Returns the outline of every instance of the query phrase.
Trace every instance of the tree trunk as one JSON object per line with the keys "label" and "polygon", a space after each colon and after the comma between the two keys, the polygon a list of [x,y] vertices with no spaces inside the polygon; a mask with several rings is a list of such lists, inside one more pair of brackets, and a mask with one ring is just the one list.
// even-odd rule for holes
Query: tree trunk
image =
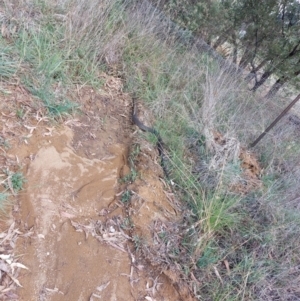
{"label": "tree trunk", "polygon": [[231,26],[229,29],[225,30],[225,32],[220,35],[215,43],[214,42],[213,48],[215,49],[225,43],[228,38],[228,37],[232,31],[233,28]]}
{"label": "tree trunk", "polygon": [[[259,81],[256,81],[256,82],[253,88],[250,90],[255,91],[261,86],[261,85],[265,83],[265,81],[269,78],[271,74],[273,74],[275,69],[272,69],[272,68],[268,71],[264,72],[264,73]],[[284,64],[286,60],[295,56],[298,52],[298,50],[297,49],[300,44],[300,40],[298,43],[289,54],[286,58],[282,60],[277,64],[277,69],[279,65]],[[300,72],[300,70],[294,73],[290,76],[294,77],[298,76]],[[279,84],[281,83],[278,83],[279,87],[278,90],[283,86]],[[288,77],[289,80],[292,77]],[[285,83],[284,81],[283,85]],[[299,65],[299,62],[298,63]],[[275,87],[274,88],[275,90]]]}
{"label": "tree trunk", "polygon": [[289,79],[290,78],[286,77],[283,76],[279,78],[270,89],[265,97],[266,98],[270,98],[276,95],[276,94]]}
{"label": "tree trunk", "polygon": [[224,42],[228,39],[227,38],[226,34],[222,35],[221,35],[214,44],[213,47],[215,49],[216,49],[224,43],[226,43]]}
{"label": "tree trunk", "polygon": [[250,81],[263,66],[265,66],[265,64],[269,61],[266,59],[264,59],[257,67],[253,68],[252,69],[249,73],[245,78],[246,81]]}
{"label": "tree trunk", "polygon": [[247,47],[243,54],[239,64],[239,67],[243,69],[246,67],[251,60],[252,58],[252,51]]}
{"label": "tree trunk", "polygon": [[209,35],[206,39],[207,44],[212,47],[212,42],[213,36],[211,35]]}
{"label": "tree trunk", "polygon": [[256,91],[260,86],[264,84],[267,79],[272,75],[273,71],[265,71],[260,80],[256,82],[252,89],[250,90],[252,91]]}
{"label": "tree trunk", "polygon": [[238,47],[235,34],[232,35],[233,47],[234,45],[233,54],[233,58],[232,60],[235,65],[237,65],[237,59],[238,51]]}
{"label": "tree trunk", "polygon": [[[268,98],[270,98],[276,94],[282,87],[285,84],[292,78],[288,76],[283,76],[279,78],[270,89],[265,97]],[[293,73],[293,77],[296,77],[300,74],[300,70],[297,71]]]}

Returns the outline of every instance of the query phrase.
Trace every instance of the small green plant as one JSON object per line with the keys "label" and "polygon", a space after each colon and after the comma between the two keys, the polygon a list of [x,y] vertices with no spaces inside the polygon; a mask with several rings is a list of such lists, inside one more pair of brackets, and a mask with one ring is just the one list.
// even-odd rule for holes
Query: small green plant
{"label": "small green plant", "polygon": [[197,267],[201,268],[205,268],[210,265],[215,263],[219,260],[216,247],[214,247],[209,243],[204,250],[201,256],[197,261]]}
{"label": "small green plant", "polygon": [[130,153],[128,160],[130,165],[133,166],[134,166],[135,162],[137,158],[140,153],[140,146],[139,144],[136,144],[132,145]]}
{"label": "small green plant", "polygon": [[143,239],[142,237],[138,235],[134,235],[132,239],[133,239],[133,241],[135,248],[137,251],[140,250],[141,246],[142,248],[143,243]]}
{"label": "small green plant", "polygon": [[13,48],[6,45],[5,44],[4,40],[1,36],[0,38],[0,49],[1,47],[0,54],[0,78],[10,78],[15,73],[17,69],[17,65],[18,65],[15,59],[12,54],[13,52]]}
{"label": "small green plant", "polygon": [[17,192],[21,190],[22,190],[25,180],[25,179],[22,173],[18,172],[11,174],[11,180],[12,186],[15,192]]}
{"label": "small green plant", "polygon": [[140,148],[139,144],[134,144],[131,148],[130,155],[129,153],[128,160],[130,168],[130,173],[126,175],[122,178],[120,179],[120,183],[130,183],[134,182],[137,178],[138,177],[138,173],[135,168],[135,163],[138,156],[140,152]]}
{"label": "small green plant", "polygon": [[6,209],[7,209],[8,202],[7,197],[8,199],[8,194],[6,193],[0,192],[0,212],[2,213],[6,213]]}
{"label": "small green plant", "polygon": [[8,177],[5,185],[6,189],[12,188],[14,191],[15,192],[19,192],[23,187],[25,180],[25,179],[22,173],[20,172],[12,173],[9,171],[5,171]]}
{"label": "small green plant", "polygon": [[236,197],[228,195],[224,195],[216,193],[217,194],[208,195],[206,199],[204,200],[203,205],[198,206],[199,210],[198,215],[205,219],[204,226],[205,224],[205,229],[208,233],[212,232],[221,231],[225,229],[233,228],[238,222],[238,215],[231,210],[236,204],[240,200]]}
{"label": "small green plant", "polygon": [[145,138],[153,145],[155,146],[158,142],[158,139],[156,135],[152,133],[148,132],[144,134]]}
{"label": "small green plant", "polygon": [[54,94],[51,90],[51,86],[50,81],[43,82],[39,83],[41,84],[35,85],[27,78],[28,79],[24,79],[24,83],[27,87],[30,92],[34,95],[41,99],[49,114],[50,115],[54,117],[72,113],[72,111],[78,107],[78,105],[62,97],[59,98],[61,99],[56,99],[55,95]]}
{"label": "small green plant", "polygon": [[10,148],[10,146],[7,140],[6,140],[0,136],[0,146],[4,147],[6,149]]}
{"label": "small green plant", "polygon": [[120,179],[120,183],[132,183],[136,180],[138,176],[138,172],[133,168],[132,168],[130,173],[125,176],[124,177]]}
{"label": "small green plant", "polygon": [[122,194],[121,199],[122,203],[127,204],[129,202],[132,195],[132,192],[129,190],[127,190]]}
{"label": "small green plant", "polygon": [[133,228],[134,226],[134,225],[131,219],[129,218],[124,218],[120,226],[121,228],[125,230],[129,230]]}
{"label": "small green plant", "polygon": [[52,102],[45,103],[46,108],[47,108],[50,115],[56,116],[60,116],[64,114],[70,114],[74,109],[78,107],[78,105],[67,100],[60,102],[56,102],[52,103]]}
{"label": "small green plant", "polygon": [[24,115],[25,112],[24,112],[23,108],[19,108],[21,109],[17,109],[16,114],[17,117],[21,119],[23,119]]}

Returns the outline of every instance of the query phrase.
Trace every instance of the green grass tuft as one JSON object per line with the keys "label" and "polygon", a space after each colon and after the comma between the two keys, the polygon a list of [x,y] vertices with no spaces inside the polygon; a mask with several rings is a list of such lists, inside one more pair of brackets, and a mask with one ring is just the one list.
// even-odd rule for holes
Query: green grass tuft
{"label": "green grass tuft", "polygon": [[13,190],[16,192],[20,192],[18,191],[22,190],[25,180],[25,179],[22,173],[21,172],[17,172],[12,174],[11,173],[10,179],[12,184]]}
{"label": "green grass tuft", "polygon": [[121,198],[121,202],[126,204],[129,203],[130,199],[131,199],[132,193],[130,190],[126,190],[122,195]]}
{"label": "green grass tuft", "polygon": [[3,39],[4,38],[0,37],[0,78],[1,78],[6,80],[12,77],[16,72],[18,67],[18,63],[16,60],[16,56],[15,56],[13,47],[7,45]]}
{"label": "green grass tuft", "polygon": [[2,214],[6,214],[8,205],[9,205],[8,196],[8,194],[4,193],[1,192],[0,195],[0,211]]}

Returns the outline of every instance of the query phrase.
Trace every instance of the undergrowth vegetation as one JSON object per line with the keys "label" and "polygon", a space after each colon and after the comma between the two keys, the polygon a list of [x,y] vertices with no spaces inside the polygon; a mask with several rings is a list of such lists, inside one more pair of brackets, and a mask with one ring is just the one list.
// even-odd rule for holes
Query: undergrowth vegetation
{"label": "undergrowth vegetation", "polygon": [[0,219],[7,217],[13,203],[12,199],[12,195],[17,195],[23,188],[24,182],[26,181],[24,175],[20,172],[12,172],[8,170],[3,170],[3,172],[0,176]]}
{"label": "undergrowth vegetation", "polygon": [[7,207],[9,203],[7,199],[8,195],[5,193],[1,192],[0,195],[0,217],[3,213],[5,216],[7,208]]}
{"label": "undergrowth vegetation", "polygon": [[[280,97],[266,100],[250,92],[240,70],[234,71],[225,64],[220,64],[206,51],[200,49],[197,43],[181,43],[180,35],[189,38],[189,32],[183,32],[145,1],[101,1],[87,0],[69,1],[65,0],[48,3],[41,1],[16,1],[6,7],[6,14],[2,19],[2,26],[7,29],[6,37],[1,39],[0,77],[10,82],[18,77],[24,86],[42,101],[51,115],[61,115],[77,107],[67,97],[74,84],[100,87],[99,72],[103,71],[122,78],[125,84],[126,91],[145,102],[156,118],[155,126],[167,147],[169,172],[174,188],[185,209],[181,224],[169,229],[180,229],[181,239],[175,240],[172,230],[165,229],[161,243],[173,243],[172,254],[157,254],[163,261],[179,268],[195,297],[202,300],[299,300],[300,266],[299,250],[300,240],[300,216],[295,208],[299,208],[299,145],[299,124],[290,115],[263,140],[255,150],[259,165],[246,148],[276,115],[285,104]],[[248,154],[252,160],[252,167],[245,167],[242,157]],[[128,202],[131,193],[127,190],[122,197],[122,202]]]}

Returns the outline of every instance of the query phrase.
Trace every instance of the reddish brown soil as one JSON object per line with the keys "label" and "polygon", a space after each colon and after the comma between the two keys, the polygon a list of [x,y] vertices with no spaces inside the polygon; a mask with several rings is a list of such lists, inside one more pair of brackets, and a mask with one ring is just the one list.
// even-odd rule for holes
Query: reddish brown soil
{"label": "reddish brown soil", "polygon": [[[29,270],[22,269],[16,275],[22,287],[17,288],[16,295],[8,294],[6,300],[17,299],[26,301],[41,300],[109,300],[113,301],[146,300],[192,300],[184,284],[179,281],[179,276],[170,269],[155,264],[155,260],[135,251],[137,246],[133,242],[133,237],[143,237],[143,242],[151,246],[153,235],[151,225],[156,221],[177,220],[179,212],[173,202],[175,200],[170,190],[164,183],[162,170],[158,163],[155,147],[141,139],[131,124],[131,98],[122,92],[122,85],[119,80],[103,75],[106,81],[105,88],[99,92],[87,87],[78,90],[74,98],[80,105],[81,113],[55,123],[47,118],[44,110],[23,88],[10,86],[6,87],[8,94],[1,94],[0,104],[2,108],[1,129],[3,139],[9,140],[10,148],[2,151],[2,167],[8,167],[12,170],[22,170],[26,179],[25,187],[17,196],[8,225],[14,220],[19,236],[13,252]],[[140,175],[134,183],[120,183],[120,179],[129,173],[130,169],[127,162],[128,153],[132,144],[132,138],[142,146],[137,164]],[[121,201],[122,195],[127,188],[132,192],[131,202],[125,203]],[[22,109],[25,114],[21,117],[16,116],[17,109]],[[4,221],[2,231],[7,227]]]}

